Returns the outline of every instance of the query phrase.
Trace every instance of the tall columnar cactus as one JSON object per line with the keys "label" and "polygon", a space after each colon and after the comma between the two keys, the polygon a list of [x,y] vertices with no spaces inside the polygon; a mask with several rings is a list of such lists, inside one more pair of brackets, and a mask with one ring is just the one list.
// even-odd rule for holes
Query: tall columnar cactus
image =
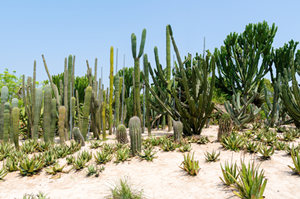
{"label": "tall columnar cactus", "polygon": [[86,141],[87,139],[87,133],[88,135],[89,122],[90,108],[92,93],[92,87],[90,86],[88,86],[85,91],[85,96],[84,101],[83,112],[82,125],[82,129],[81,131],[83,136]]}
{"label": "tall columnar cactus", "polygon": [[226,113],[224,113],[219,120],[219,126],[217,140],[220,141],[221,141],[222,137],[227,136],[232,132],[233,123],[232,122],[230,115]]}
{"label": "tall columnar cactus", "polygon": [[11,116],[12,120],[12,127],[11,132],[16,149],[19,149],[19,121],[20,109],[18,107],[14,107],[12,110],[12,118]]}
{"label": "tall columnar cactus", "polygon": [[102,136],[104,141],[106,138],[106,113],[105,115],[106,111],[106,105],[107,107],[106,100],[106,94],[104,89],[102,89],[103,94],[102,109],[102,113],[101,111],[102,117]]}
{"label": "tall columnar cactus", "polygon": [[74,97],[71,98],[72,110],[71,110],[73,121],[72,120],[72,125],[74,128],[75,121],[76,107],[76,98]]}
{"label": "tall columnar cactus", "polygon": [[76,102],[77,116],[77,121],[76,126],[80,128],[81,130],[82,128],[81,124],[82,126],[81,113],[80,108],[79,97],[78,90],[76,90]]}
{"label": "tall columnar cactus", "polygon": [[145,44],[146,36],[146,29],[143,29],[142,34],[139,52],[137,56],[136,49],[136,35],[133,33],[132,32],[131,39],[132,53],[134,61],[134,115],[139,117],[140,118],[141,118],[141,114],[140,95],[140,59],[143,54]]}
{"label": "tall columnar cactus", "polygon": [[0,113],[0,140],[4,139],[3,138],[4,130],[4,109],[5,111],[4,106],[5,102],[7,102],[8,98],[8,88],[7,86],[3,86],[1,89],[1,96]]}
{"label": "tall columnar cactus", "polygon": [[57,113],[57,107],[56,100],[54,97],[51,101],[51,115],[50,130],[50,134],[49,136],[50,142],[54,142],[55,135],[56,131]]}
{"label": "tall columnar cactus", "polygon": [[113,61],[114,57],[113,55],[114,51],[112,46],[110,49],[110,85],[109,90],[110,88],[109,99],[109,118],[108,122],[109,124],[109,133],[111,136],[112,132],[112,121],[113,123],[112,114],[112,109],[113,93],[113,83],[114,79],[113,72],[114,67],[113,66]]}
{"label": "tall columnar cactus", "polygon": [[13,98],[11,104],[12,108],[17,107],[18,107],[19,103],[19,100],[17,98]]}
{"label": "tall columnar cactus", "polygon": [[[150,86],[149,82],[145,81],[146,85],[156,100],[156,104],[150,103],[156,106],[155,108],[161,111],[162,110],[171,116],[175,120],[180,120],[183,124],[183,132],[185,135],[200,134],[207,120],[210,116],[214,108],[214,104],[212,101],[212,96],[214,88],[215,78],[215,64],[214,57],[210,53],[204,58],[201,56],[197,55],[193,60],[190,54],[183,63],[174,39],[170,24],[169,26],[168,26],[172,43],[177,57],[178,65],[175,69],[174,77],[177,81],[176,90],[174,87],[168,90],[168,83],[161,69],[161,65],[156,62],[157,70],[155,74],[153,72],[151,67],[149,67],[149,71],[152,77],[156,91]],[[168,96],[169,92],[175,101],[175,109],[173,104],[168,101]]]}
{"label": "tall columnar cactus", "polygon": [[118,75],[118,73],[115,78],[115,117],[114,122],[115,120],[115,126],[118,127],[119,125],[119,120],[120,100],[120,79]]}
{"label": "tall columnar cactus", "polygon": [[74,134],[74,140],[78,143],[82,145],[80,146],[85,146],[85,142],[83,137],[81,133],[79,128],[78,127],[74,127],[72,131],[73,136]]}
{"label": "tall columnar cactus", "polygon": [[3,125],[3,140],[4,142],[8,142],[10,138],[11,123],[10,118],[11,120],[10,106],[9,102],[5,102],[4,104],[4,108]]}
{"label": "tall columnar cactus", "polygon": [[65,115],[66,110],[64,106],[60,106],[58,112],[59,110],[58,123],[58,129],[60,140],[60,144],[64,144],[65,142],[65,119],[66,113]]}
{"label": "tall columnar cactus", "polygon": [[[151,136],[151,128],[150,119],[151,115],[150,108],[150,96],[149,89],[147,86],[145,89],[145,103],[146,107],[145,120],[145,126],[147,127],[148,131],[148,136]],[[143,58],[144,74],[145,81],[149,82],[149,65],[150,63],[148,61],[147,54],[144,54]]]}
{"label": "tall columnar cactus", "polygon": [[126,127],[122,124],[120,124],[117,128],[116,134],[116,138],[118,142],[124,144],[128,143],[127,133],[126,131]]}
{"label": "tall columnar cactus", "polygon": [[176,142],[180,142],[181,140],[182,135],[183,131],[183,125],[181,121],[177,121],[173,120],[173,125],[174,135],[174,139]]}
{"label": "tall columnar cactus", "polygon": [[[166,78],[168,82],[168,89],[171,89],[172,82],[171,81],[171,56],[170,47],[171,49],[170,35],[168,26],[166,26],[166,76],[167,76]],[[170,115],[168,113],[167,117],[168,127],[168,131],[171,131],[172,127],[172,119]],[[168,100],[170,104],[171,102],[171,96],[172,95],[168,94]]]}
{"label": "tall columnar cactus", "polygon": [[134,156],[140,152],[141,152],[141,134],[142,130],[141,127],[141,123],[139,117],[135,116],[129,120],[129,131],[130,137],[131,151],[133,156]]}
{"label": "tall columnar cactus", "polygon": [[[67,58],[65,58],[64,71],[64,95],[63,97],[64,101],[64,105],[66,109],[65,126],[67,131],[69,131],[69,100],[68,96],[69,92],[69,84],[68,86],[69,80],[69,76],[67,75],[69,75],[67,63]],[[68,136],[66,136],[65,139],[68,140]]]}
{"label": "tall columnar cactus", "polygon": [[35,99],[34,116],[32,138],[34,139],[38,139],[39,131],[39,125],[41,110],[43,96],[43,92],[41,88],[36,88],[35,91],[36,94]]}
{"label": "tall columnar cactus", "polygon": [[50,85],[46,85],[44,89],[44,101],[43,118],[43,135],[45,143],[50,141],[50,134],[54,133],[52,132],[51,131],[51,112],[52,106],[51,108],[52,102],[51,104],[52,96],[52,90]]}

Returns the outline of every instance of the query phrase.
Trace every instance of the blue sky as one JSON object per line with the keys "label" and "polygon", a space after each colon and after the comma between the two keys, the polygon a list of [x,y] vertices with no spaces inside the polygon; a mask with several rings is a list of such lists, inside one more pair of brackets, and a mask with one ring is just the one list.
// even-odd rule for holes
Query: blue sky
{"label": "blue sky", "polygon": [[[37,60],[38,81],[47,79],[42,60],[41,54],[45,55],[51,75],[63,72],[64,58],[70,54],[76,55],[76,75],[83,75],[86,71],[85,59],[88,59],[92,66],[96,56],[99,60],[98,67],[103,67],[103,74],[104,82],[107,87],[109,71],[109,49],[111,45],[119,50],[119,68],[123,66],[123,55],[126,54],[126,66],[133,66],[133,61],[131,51],[130,37],[131,33],[135,32],[139,43],[143,27],[147,29],[147,34],[145,50],[149,57],[150,62],[154,65],[153,47],[158,46],[161,63],[165,66],[165,25],[172,24],[174,36],[182,56],[189,52],[193,54],[203,51],[203,37],[206,37],[206,47],[212,51],[216,47],[220,47],[227,34],[231,32],[242,32],[247,24],[261,22],[266,19],[270,26],[273,22],[279,27],[273,45],[278,48],[291,39],[300,41],[300,28],[299,24],[300,16],[299,9],[300,5],[298,1],[255,0],[249,1],[228,0],[224,1],[206,1],[150,0],[146,1],[130,0],[124,1],[60,0],[40,0],[12,1],[0,1],[0,72],[9,67],[9,71],[16,70],[18,75],[24,74],[27,76],[32,74],[33,61]],[[97,74],[100,78],[100,69]]]}

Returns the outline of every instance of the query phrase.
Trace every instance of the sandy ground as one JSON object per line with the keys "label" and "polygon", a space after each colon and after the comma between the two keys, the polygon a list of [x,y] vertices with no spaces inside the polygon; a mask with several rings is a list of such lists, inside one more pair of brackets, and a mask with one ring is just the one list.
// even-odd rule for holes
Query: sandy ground
{"label": "sandy ground", "polygon": [[[194,177],[187,175],[179,166],[183,159],[183,153],[177,152],[166,152],[158,151],[157,157],[153,162],[141,161],[136,157],[127,162],[118,164],[111,162],[105,165],[105,170],[101,173],[99,177],[86,177],[86,169],[76,173],[72,170],[69,174],[61,174],[60,178],[54,179],[43,171],[39,174],[32,177],[21,177],[18,172],[10,173],[5,177],[5,181],[0,181],[0,198],[6,199],[15,198],[22,198],[25,193],[37,193],[41,191],[45,193],[52,199],[58,199],[67,198],[76,199],[89,198],[91,199],[104,198],[110,194],[110,188],[114,186],[118,182],[120,178],[127,178],[131,185],[137,189],[143,189],[145,196],[150,199],[199,199],[215,199],[220,198],[231,199],[238,198],[232,193],[233,189],[225,187],[219,178],[221,175],[220,163],[233,160],[239,162],[242,157],[246,160],[254,159],[265,171],[265,175],[268,180],[264,196],[269,199],[295,199],[300,198],[300,177],[292,174],[287,165],[292,165],[292,159],[282,151],[276,151],[271,160],[263,161],[259,161],[259,155],[250,155],[243,152],[236,152],[226,151],[222,149],[220,144],[215,142],[217,133],[217,126],[212,126],[208,129],[204,129],[203,134],[209,136],[211,143],[204,145],[192,144],[193,151],[195,152],[195,158],[199,160],[201,169],[198,175]],[[220,161],[213,163],[209,163],[205,162],[204,151],[221,150]],[[166,134],[163,132],[155,131],[155,134]],[[88,145],[82,149],[88,149]]]}

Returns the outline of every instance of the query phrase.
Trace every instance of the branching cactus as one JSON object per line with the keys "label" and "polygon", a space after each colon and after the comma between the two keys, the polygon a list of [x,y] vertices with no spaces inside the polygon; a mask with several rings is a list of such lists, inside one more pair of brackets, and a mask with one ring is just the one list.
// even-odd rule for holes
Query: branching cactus
{"label": "branching cactus", "polygon": [[14,107],[12,110],[12,127],[11,134],[13,135],[12,138],[13,136],[13,141],[15,145],[16,149],[19,149],[19,121],[20,109],[18,107]]}
{"label": "branching cactus", "polygon": [[50,126],[51,126],[49,138],[51,142],[55,142],[54,141],[56,130],[57,114],[57,107],[56,100],[54,97],[51,101],[51,122]]}
{"label": "branching cactus", "polygon": [[217,140],[219,141],[221,140],[223,136],[228,136],[232,131],[233,124],[231,118],[229,114],[225,113],[224,113],[219,120],[219,126]]}
{"label": "branching cactus", "polygon": [[82,130],[81,131],[84,138],[86,140],[87,138],[89,123],[90,108],[92,92],[92,87],[90,86],[88,86],[85,91],[85,96],[83,110],[82,126]]}
{"label": "branching cactus", "polygon": [[64,106],[60,106],[59,109],[59,115],[58,119],[59,117],[58,124],[58,129],[60,140],[60,144],[64,144],[65,140],[65,119],[66,113],[65,115],[66,110]]}
{"label": "branching cactus", "polygon": [[8,98],[8,88],[7,86],[3,86],[1,89],[1,96],[0,113],[0,140],[3,140],[4,132],[4,109],[5,111],[4,106],[5,102],[7,102]]}
{"label": "branching cactus", "polygon": [[180,142],[181,140],[182,135],[183,131],[183,125],[181,121],[177,121],[173,120],[173,125],[174,135],[174,139],[176,142]]}
{"label": "branching cactus", "polygon": [[46,85],[44,89],[44,102],[43,119],[43,130],[44,140],[45,142],[49,142],[50,138],[51,130],[51,106],[52,90],[50,85]]}
{"label": "branching cactus", "polygon": [[132,53],[134,61],[134,115],[139,117],[140,118],[141,118],[141,114],[140,95],[140,59],[143,54],[144,50],[145,43],[146,37],[146,29],[143,29],[142,34],[140,46],[138,55],[137,56],[136,47],[136,35],[133,33],[132,32],[131,39]]}
{"label": "branching cactus", "polygon": [[120,124],[117,128],[116,134],[116,138],[118,142],[124,144],[128,143],[127,133],[126,131],[126,127],[122,124]]}
{"label": "branching cactus", "polygon": [[10,114],[11,116],[10,111],[10,106],[9,102],[5,102],[7,103],[4,103],[4,108],[3,125],[3,140],[4,142],[8,142],[9,141],[10,133],[10,126],[11,128],[10,121],[10,117],[11,119]]}
{"label": "branching cactus", "polygon": [[74,135],[74,139],[76,142],[81,144],[81,146],[85,146],[85,142],[83,137],[81,133],[79,128],[78,127],[74,127],[72,133]]}
{"label": "branching cactus", "polygon": [[41,88],[36,88],[36,90],[35,95],[36,93],[35,99],[34,116],[33,131],[32,138],[34,139],[38,139],[39,129],[39,125],[41,110],[43,94],[43,92]]}
{"label": "branching cactus", "polygon": [[139,117],[135,116],[129,120],[129,131],[130,137],[131,151],[133,156],[134,156],[138,153],[141,152],[141,134],[142,130],[141,127],[141,123]]}

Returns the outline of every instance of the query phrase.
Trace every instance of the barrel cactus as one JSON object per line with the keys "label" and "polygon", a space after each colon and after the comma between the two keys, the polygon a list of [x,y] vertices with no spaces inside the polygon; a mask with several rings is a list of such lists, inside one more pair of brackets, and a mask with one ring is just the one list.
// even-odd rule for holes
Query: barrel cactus
{"label": "barrel cactus", "polygon": [[133,156],[134,156],[138,153],[141,152],[141,133],[142,131],[141,126],[141,122],[139,118],[140,117],[134,116],[129,121],[129,131],[130,137],[131,151]]}
{"label": "barrel cactus", "polygon": [[173,125],[174,135],[174,139],[176,142],[180,142],[182,136],[183,130],[183,125],[181,121],[177,121],[173,120]]}
{"label": "barrel cactus", "polygon": [[72,133],[74,135],[74,139],[76,142],[81,144],[81,146],[85,146],[85,142],[83,137],[81,133],[79,128],[78,127],[74,127]]}
{"label": "barrel cactus", "polygon": [[118,142],[124,144],[128,143],[127,132],[126,133],[126,128],[123,124],[119,124],[121,125],[118,125],[116,133],[116,138]]}
{"label": "barrel cactus", "polygon": [[233,127],[233,123],[229,114],[225,113],[224,113],[219,120],[219,125],[218,134],[217,138],[219,142],[223,136],[228,136],[231,132]]}
{"label": "barrel cactus", "polygon": [[12,118],[11,116],[12,120],[12,127],[11,132],[16,149],[19,149],[19,123],[20,109],[18,107],[14,107],[12,110],[12,114],[11,112]]}
{"label": "barrel cactus", "polygon": [[66,110],[64,106],[60,106],[59,109],[59,113],[58,128],[60,140],[60,144],[64,144],[65,140],[65,122]]}

